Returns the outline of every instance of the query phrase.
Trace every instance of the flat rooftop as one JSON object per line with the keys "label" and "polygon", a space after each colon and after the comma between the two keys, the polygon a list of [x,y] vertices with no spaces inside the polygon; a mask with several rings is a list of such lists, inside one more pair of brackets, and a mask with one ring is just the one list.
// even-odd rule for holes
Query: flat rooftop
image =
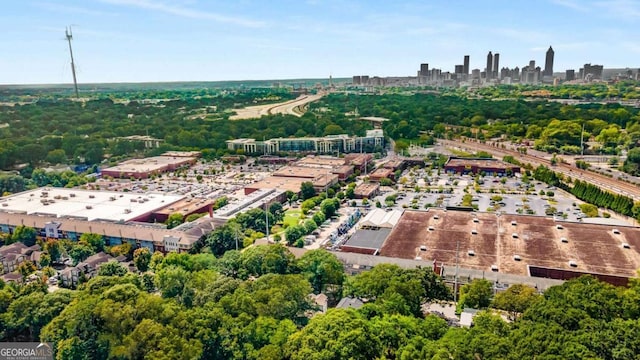
{"label": "flat rooftop", "polygon": [[47,187],[27,191],[9,196],[0,199],[0,212],[10,212],[28,214],[40,214],[55,217],[67,217],[84,218],[88,220],[129,221],[181,200],[185,196],[160,193],[150,193],[144,194],[120,192],[98,191],[62,188],[51,188]]}
{"label": "flat rooftop", "polygon": [[380,186],[378,183],[362,183],[358,185],[357,185],[354,190],[355,193],[363,194],[367,194],[377,190]]}
{"label": "flat rooftop", "polygon": [[214,199],[193,198],[189,197],[190,198],[184,198],[172,204],[163,207],[155,211],[156,214],[170,215],[174,213],[188,214],[202,208],[207,206],[211,206],[216,203]]}
{"label": "flat rooftop", "polygon": [[[495,264],[501,274],[528,275],[527,265],[593,273],[628,276],[636,276],[636,271],[640,266],[640,228],[555,221],[551,218],[519,215],[497,215],[489,213],[460,212],[429,209],[429,211],[405,211],[380,251],[380,255],[409,259],[422,258],[451,266],[456,264],[456,247],[459,243],[458,259],[459,267],[487,271]],[[569,261],[575,261],[576,267],[570,266]],[[629,248],[624,248],[622,244],[628,244]],[[520,260],[515,259],[516,254]]]}
{"label": "flat rooftop", "polygon": [[313,179],[325,175],[329,172],[330,174],[330,169],[324,168],[307,167],[299,166],[286,166],[273,173],[273,176],[280,177],[291,177]]}
{"label": "flat rooftop", "polygon": [[345,161],[343,158],[339,158],[326,156],[311,156],[311,155],[303,158],[296,162],[296,166],[314,167],[331,168],[343,166],[345,165]]}
{"label": "flat rooftop", "polygon": [[481,168],[499,168],[504,169],[517,167],[517,166],[495,159],[482,159],[450,158],[444,166],[453,166],[457,167],[462,166],[473,166]]}
{"label": "flat rooftop", "polygon": [[290,177],[279,177],[271,176],[252,184],[246,186],[246,188],[253,189],[276,189],[284,191],[292,191],[295,193],[299,193],[301,188],[301,184],[306,181],[310,181],[310,179]]}
{"label": "flat rooftop", "polygon": [[390,175],[394,173],[394,171],[390,168],[379,168],[370,174],[370,177],[377,177],[382,178],[387,177]]}
{"label": "flat rooftop", "polygon": [[379,249],[389,235],[392,229],[383,229],[375,230],[359,229],[354,234],[344,245],[354,247],[375,249]]}
{"label": "flat rooftop", "polygon": [[134,159],[123,162],[115,166],[103,169],[103,171],[130,173],[139,173],[160,171],[169,166],[175,166],[196,160],[196,157],[172,156],[157,156],[153,157],[140,159]]}
{"label": "flat rooftop", "polygon": [[169,157],[200,157],[202,152],[198,151],[168,151],[164,153],[163,152],[162,156]]}

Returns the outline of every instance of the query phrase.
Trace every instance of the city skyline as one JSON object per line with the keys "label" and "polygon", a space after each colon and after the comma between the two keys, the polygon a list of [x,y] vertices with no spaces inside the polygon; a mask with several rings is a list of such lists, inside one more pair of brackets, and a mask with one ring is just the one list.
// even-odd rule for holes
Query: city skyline
{"label": "city skyline", "polygon": [[[79,83],[114,82],[202,81],[308,78],[347,78],[355,74],[374,74],[380,76],[412,76],[420,63],[429,63],[429,67],[453,72],[455,65],[464,64],[468,73],[473,69],[484,69],[487,50],[500,53],[500,66],[521,67],[533,59],[541,66],[546,65],[545,53],[551,44],[555,53],[553,71],[578,70],[585,63],[602,64],[607,68],[640,68],[640,47],[635,40],[639,36],[640,0],[593,1],[548,0],[532,6],[504,1],[493,1],[491,5],[475,3],[404,1],[390,5],[360,1],[345,3],[331,0],[311,0],[304,2],[207,2],[191,0],[165,1],[139,0],[103,0],[54,2],[50,0],[31,0],[17,3],[4,4],[0,20],[0,30],[5,34],[0,43],[5,52],[0,59],[0,84],[71,83],[71,69],[64,32],[66,26],[73,26],[75,59]],[[465,55],[470,55],[470,64],[462,62]]]}

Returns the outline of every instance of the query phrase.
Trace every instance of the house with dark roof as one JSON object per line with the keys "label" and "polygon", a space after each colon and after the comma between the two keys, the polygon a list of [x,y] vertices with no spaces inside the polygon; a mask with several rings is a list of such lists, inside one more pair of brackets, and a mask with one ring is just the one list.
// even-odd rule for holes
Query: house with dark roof
{"label": "house with dark roof", "polygon": [[78,264],[74,267],[67,268],[60,272],[60,278],[63,286],[68,287],[73,287],[78,285],[81,278],[89,279],[97,275],[98,270],[102,264],[111,261],[119,261],[110,255],[103,252],[100,252],[89,257],[84,261]]}
{"label": "house with dark roof", "polygon": [[31,261],[38,265],[42,253],[39,245],[34,245],[29,247],[20,242],[18,242],[0,247],[0,261],[2,264],[2,273],[4,274],[16,271],[19,265],[26,261]]}

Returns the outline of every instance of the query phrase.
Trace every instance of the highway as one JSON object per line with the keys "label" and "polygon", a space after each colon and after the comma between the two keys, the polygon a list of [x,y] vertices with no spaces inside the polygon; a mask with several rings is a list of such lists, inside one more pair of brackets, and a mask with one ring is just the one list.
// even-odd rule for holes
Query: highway
{"label": "highway", "polygon": [[264,105],[251,106],[244,108],[235,110],[237,114],[230,117],[231,120],[248,119],[259,118],[266,115],[285,114],[301,117],[306,112],[306,108],[309,103],[318,100],[324,96],[325,92],[318,92],[318,94],[312,95],[302,95],[295,99],[280,103]]}
{"label": "highway", "polygon": [[470,139],[464,141],[438,139],[439,143],[445,146],[459,149],[471,152],[484,151],[493,155],[501,159],[505,156],[509,155],[521,162],[530,164],[534,166],[544,165],[565,176],[591,183],[616,194],[621,194],[630,197],[636,201],[640,201],[640,187],[622,181],[616,180],[600,174],[584,170],[579,169],[571,165],[562,163],[552,166],[550,160],[540,157],[528,154],[522,154],[515,150],[496,147]]}

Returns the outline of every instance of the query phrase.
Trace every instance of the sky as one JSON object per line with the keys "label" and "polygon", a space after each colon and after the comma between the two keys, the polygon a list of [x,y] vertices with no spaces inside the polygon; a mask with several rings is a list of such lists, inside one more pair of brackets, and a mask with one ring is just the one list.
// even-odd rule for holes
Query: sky
{"label": "sky", "polygon": [[464,55],[470,55],[472,68],[485,69],[487,51],[500,52],[500,67],[524,67],[531,59],[544,68],[545,51],[552,45],[555,51],[554,71],[577,70],[585,63],[601,64],[608,68],[640,67],[640,0],[540,0],[536,1],[506,0],[481,1],[471,0],[296,0],[5,0],[0,3],[0,84],[35,84],[70,83],[72,78],[65,27],[72,26],[72,43],[79,83],[118,82],[201,81],[350,77],[354,75],[387,76],[415,76],[420,63],[429,63],[430,67],[453,72],[455,64],[462,64]]}

